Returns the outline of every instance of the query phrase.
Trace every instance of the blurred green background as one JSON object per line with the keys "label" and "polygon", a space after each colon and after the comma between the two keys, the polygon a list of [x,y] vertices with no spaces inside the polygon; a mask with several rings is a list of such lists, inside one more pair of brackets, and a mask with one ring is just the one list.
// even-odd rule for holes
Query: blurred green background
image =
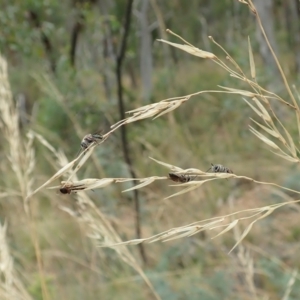
{"label": "blurred green background", "polygon": [[[12,94],[20,115],[19,127],[24,137],[29,129],[39,132],[56,150],[61,149],[71,161],[78,153],[82,136],[97,131],[107,132],[110,126],[120,120],[120,112],[116,71],[119,51],[124,37],[124,21],[129,1],[113,0],[36,0],[10,1],[0,0],[0,51],[7,61]],[[255,17],[244,4],[231,0],[176,0],[171,1],[141,0],[132,2],[131,21],[122,69],[123,98],[126,111],[164,99],[194,93],[202,90],[217,89],[218,85],[239,88],[246,88],[212,62],[192,56],[156,41],[161,38],[182,43],[164,30],[168,28],[198,48],[214,53],[225,61],[225,55],[207,36],[211,36],[230,53],[248,75],[250,74],[248,40],[250,35],[257,71],[257,79],[261,85],[285,98],[286,93],[275,64],[257,27]],[[166,169],[149,160],[149,156],[183,168],[197,168],[206,171],[212,163],[228,166],[237,174],[263,181],[270,181],[298,190],[300,174],[297,166],[276,157],[248,130],[249,118],[256,118],[253,112],[239,96],[227,94],[205,93],[191,99],[176,110],[153,121],[149,119],[126,126],[127,134],[126,142],[134,171],[138,177],[167,176]],[[110,249],[97,248],[74,219],[59,209],[59,204],[73,208],[77,197],[72,195],[63,196],[52,190],[45,190],[36,196],[35,219],[49,299],[154,299],[143,280]],[[137,245],[129,248],[139,262],[161,299],[201,299],[206,300],[229,299],[255,299],[249,285],[248,271],[237,251],[227,254],[235,242],[232,231],[212,240],[214,232],[209,232],[165,243],[144,244],[146,260],[141,259]],[[163,200],[176,190],[165,181],[157,181],[139,191],[140,215],[142,236],[147,237],[171,228],[244,209],[258,207],[287,200],[294,196],[247,182],[223,180],[210,183],[185,195]],[[256,224],[242,245],[252,257],[254,272],[251,278],[257,299],[299,299],[300,284],[297,275],[289,298],[284,298],[293,269],[299,268],[299,208],[295,207],[282,209]],[[255,4],[272,45],[291,85],[299,83],[300,56],[300,21],[299,0],[256,0]],[[8,223],[7,237],[15,267],[32,299],[44,299],[34,249],[21,199],[16,196],[3,196],[0,200],[0,221]],[[134,194],[121,192],[131,184],[123,184],[88,192],[89,196],[111,223],[123,240],[136,239]],[[122,149],[121,132],[117,132],[97,148],[94,155],[78,173],[78,178],[131,177]],[[36,141],[35,152],[34,188],[38,187],[57,171],[52,154]],[[0,181],[2,192],[15,189],[15,173],[10,169],[6,154],[9,150],[5,139],[1,137],[2,177]],[[293,137],[297,140],[297,127],[291,111],[275,105],[277,112]]]}

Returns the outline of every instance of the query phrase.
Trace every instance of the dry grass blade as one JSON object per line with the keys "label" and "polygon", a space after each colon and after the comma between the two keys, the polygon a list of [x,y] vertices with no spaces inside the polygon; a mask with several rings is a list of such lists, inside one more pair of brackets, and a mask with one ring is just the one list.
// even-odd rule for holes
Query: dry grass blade
{"label": "dry grass blade", "polygon": [[81,158],[77,164],[75,168],[71,173],[68,178],[67,181],[70,181],[73,177],[79,170],[84,164],[92,154],[94,149],[96,146],[97,145],[93,143],[78,156],[75,160],[77,163],[77,161],[81,156]]}
{"label": "dry grass blade", "polygon": [[41,135],[31,130],[28,132],[30,132],[37,138],[39,142],[43,145],[53,153],[57,152],[56,151],[54,147]]}
{"label": "dry grass blade", "polygon": [[157,118],[174,110],[177,108],[183,103],[189,100],[189,97],[188,97],[184,100],[179,101],[177,100],[176,102],[172,102],[170,106],[162,112],[157,115],[153,118],[153,120]]}
{"label": "dry grass blade", "polygon": [[143,106],[133,110],[127,112],[125,113],[132,114],[134,115],[122,120],[111,126],[112,130],[112,131],[107,134],[111,133],[120,127],[125,125],[126,124],[132,123],[137,121],[146,119],[151,117],[155,117],[152,119],[155,119],[175,109],[185,102],[189,100],[192,95],[187,95],[189,96],[171,98],[166,100],[163,100],[159,102]]}
{"label": "dry grass blade", "polygon": [[285,143],[283,144],[285,144],[294,158],[297,158],[297,150],[299,153],[299,151],[294,142],[290,134],[285,127],[281,124],[282,128],[283,128],[286,135],[288,139],[289,143],[289,144],[288,146],[285,140]]}
{"label": "dry grass blade", "polygon": [[268,211],[267,211],[261,216],[256,219],[250,223],[244,231],[242,235],[240,237],[236,243],[229,252],[230,253],[237,247],[248,234],[252,228],[255,223],[260,220],[266,217],[272,213],[275,209],[276,208],[273,208],[269,207]]}
{"label": "dry grass blade", "polygon": [[[100,244],[99,247],[113,247],[111,248],[127,245],[125,246],[132,245],[136,245],[143,242],[148,243],[152,243],[160,241],[163,242],[174,238],[174,239],[193,235],[203,230],[208,229],[216,224],[221,222],[225,219],[221,217],[216,217],[218,218],[215,218],[193,223],[188,225],[186,225],[179,227],[173,228],[155,235],[148,238],[140,239],[135,239],[128,241],[112,244],[107,245],[105,244]],[[206,222],[204,221],[209,221],[202,225],[201,223]]]}
{"label": "dry grass blade", "polygon": [[[295,200],[287,202],[271,205],[258,208],[242,210],[226,215],[214,218],[203,220],[179,227],[170,229],[166,231],[160,233],[147,238],[139,239],[135,239],[127,241],[110,244],[101,243],[98,247],[106,247],[113,248],[126,245],[136,245],[140,243],[152,243],[160,241],[161,242],[169,241],[175,239],[191,236],[201,231],[206,230],[211,230],[222,227],[227,227],[214,237],[219,236],[233,229],[237,224],[243,220],[251,219],[255,218],[247,227],[234,246],[231,251],[240,244],[250,231],[253,225],[258,221],[268,216],[275,210],[286,205],[293,204],[300,202],[300,200]],[[236,215],[243,215],[232,222],[225,224],[219,224],[225,221]],[[245,214],[251,214],[247,216],[243,216]]]}
{"label": "dry grass blade", "polygon": [[27,196],[25,200],[28,201],[32,196],[45,187],[55,180],[57,179],[64,174],[70,170],[76,163],[78,159],[79,158],[77,158],[70,162],[54,174],[52,177],[39,187],[30,194]]}
{"label": "dry grass blade", "polygon": [[134,186],[131,188],[127,189],[121,192],[126,192],[131,191],[137,189],[139,189],[148,185],[157,180],[164,180],[169,178],[167,177],[162,177],[154,176],[152,177],[151,177],[143,179],[138,179],[143,182],[142,183]]}
{"label": "dry grass blade", "polygon": [[279,150],[280,152],[280,148],[272,141],[265,136],[260,133],[251,126],[249,126],[251,132],[255,135],[261,140],[269,146],[276,150]]}
{"label": "dry grass blade", "polygon": [[254,120],[255,119],[250,118],[252,121],[268,133],[276,138],[280,138],[282,136],[279,133],[274,131],[274,130],[267,127],[261,124]]}
{"label": "dry grass blade", "polygon": [[180,106],[180,105],[189,100],[190,96],[186,96],[172,101],[167,101],[163,100],[159,102],[141,107],[137,109],[127,112],[129,113],[133,113],[133,116],[126,119],[125,118],[125,123],[131,123],[140,120],[155,116],[154,120],[155,119],[162,115],[174,110]]}
{"label": "dry grass blade", "polygon": [[236,220],[235,220],[232,222],[223,230],[218,234],[211,239],[213,239],[229,231],[236,226],[239,221],[237,218]]}
{"label": "dry grass blade", "polygon": [[[182,238],[187,237],[189,237],[195,234],[205,230],[204,226],[203,228],[198,227],[200,228],[194,227],[196,228],[191,228],[189,231],[189,228],[186,229],[187,231],[170,238],[165,239],[161,242],[166,242]],[[151,243],[156,242],[156,240],[152,241],[151,242]]]}
{"label": "dry grass blade", "polygon": [[249,59],[250,65],[251,75],[252,79],[255,79],[256,78],[256,74],[255,65],[253,54],[251,44],[250,38],[248,35],[248,41],[249,55]]}
{"label": "dry grass blade", "polygon": [[266,122],[270,122],[272,121],[271,117],[268,112],[258,99],[255,97],[252,98],[252,99],[256,104],[262,113],[263,117],[263,118]]}
{"label": "dry grass blade", "polygon": [[211,178],[201,181],[193,181],[181,184],[175,186],[186,186],[186,185],[190,186],[182,190],[181,191],[171,195],[163,199],[168,199],[173,197],[178,196],[193,190],[199,187],[205,183],[209,181],[215,180],[219,178]]}
{"label": "dry grass blade", "polygon": [[173,197],[178,196],[193,190],[199,187],[204,183],[202,182],[201,182],[197,184],[194,183],[192,186],[190,186],[184,189],[179,192],[173,194],[169,196],[164,198],[164,199],[168,199]]}
{"label": "dry grass blade", "polygon": [[271,150],[272,153],[288,161],[298,163],[299,161],[299,159],[298,158],[294,158],[290,156],[283,152],[283,154],[275,152]]}
{"label": "dry grass blade", "polygon": [[269,123],[272,128],[272,130],[260,124],[252,119],[250,119],[270,134],[275,137],[278,138],[289,151],[294,158],[297,158],[297,152],[298,150],[294,143],[293,139],[289,133],[280,121],[276,116],[274,113],[274,115],[280,124],[284,131],[287,137],[288,141],[288,144],[287,142],[284,138],[279,132],[273,122],[271,117],[268,112],[258,99],[255,97],[253,97],[253,101],[255,102],[259,109],[259,110],[256,108],[251,104],[244,98],[243,99],[252,109],[254,111],[267,123]]}
{"label": "dry grass blade", "polygon": [[192,55],[203,58],[215,59],[216,57],[213,53],[201,50],[200,49],[190,45],[184,45],[170,42],[162,39],[158,39],[157,41],[165,43],[170,45],[174,47],[184,51]]}
{"label": "dry grass blade", "polygon": [[258,95],[255,93],[244,90],[241,90],[233,88],[226,87],[218,85],[218,87],[222,88],[222,89],[226,90],[235,94],[241,95],[247,97],[253,98],[254,97]]}
{"label": "dry grass blade", "polygon": [[243,99],[251,108],[257,115],[263,119],[265,119],[263,113],[256,108],[251,104],[249,103],[251,102],[247,101],[244,97]]}
{"label": "dry grass blade", "polygon": [[[173,237],[168,237],[169,235],[169,233],[167,237],[163,236],[160,238],[165,242],[173,240],[178,239],[185,237],[189,237],[194,235],[200,232],[205,230],[210,229],[216,224],[224,221],[225,220],[221,217],[216,220],[209,222],[203,225],[189,226],[184,227],[176,229],[172,231]],[[152,240],[151,243],[158,241],[158,239],[154,240]]]}
{"label": "dry grass blade", "polygon": [[166,167],[175,172],[180,172],[185,170],[183,169],[182,169],[173,165],[165,163],[161,161],[155,159],[151,157],[149,157],[149,158],[157,163]]}

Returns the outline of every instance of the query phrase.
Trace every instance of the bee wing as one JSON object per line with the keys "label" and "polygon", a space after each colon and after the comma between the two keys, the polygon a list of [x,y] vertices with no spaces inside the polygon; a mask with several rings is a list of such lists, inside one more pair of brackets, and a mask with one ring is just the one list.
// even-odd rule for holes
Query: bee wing
{"label": "bee wing", "polygon": [[82,147],[80,147],[80,148],[77,152],[76,157],[78,157],[82,151]]}
{"label": "bee wing", "polygon": [[98,139],[102,139],[103,137],[103,133],[102,135],[103,130],[100,130],[92,134],[93,137]]}

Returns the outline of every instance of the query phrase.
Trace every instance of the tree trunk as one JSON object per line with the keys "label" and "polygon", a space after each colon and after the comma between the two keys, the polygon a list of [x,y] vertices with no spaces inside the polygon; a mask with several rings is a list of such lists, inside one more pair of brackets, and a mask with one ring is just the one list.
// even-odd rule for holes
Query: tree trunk
{"label": "tree trunk", "polygon": [[141,6],[141,10],[138,14],[138,18],[140,25],[140,69],[142,88],[142,98],[144,102],[149,102],[152,92],[152,73],[153,69],[152,52],[152,41],[149,26],[148,16],[149,0],[142,0]]}
{"label": "tree trunk", "polygon": [[103,59],[100,66],[102,77],[103,75],[103,85],[106,97],[106,98],[110,103],[115,97],[114,92],[114,88],[116,85],[116,81],[115,74],[113,70],[114,65],[116,60],[116,46],[114,43],[114,38],[111,27],[110,28],[110,23],[107,19],[114,4],[113,1],[100,1],[99,4],[102,18],[104,19],[102,31],[102,38],[100,44],[102,45],[101,49],[102,51]]}
{"label": "tree trunk", "polygon": [[293,52],[295,56],[295,67],[294,72],[299,72],[300,70],[300,25],[299,18],[300,12],[299,8],[300,8],[299,0],[286,0],[284,3],[285,12],[286,18],[286,24],[288,33],[287,35],[289,38],[289,45]]}
{"label": "tree trunk", "polygon": [[[278,48],[277,43],[275,38],[274,25],[273,4],[273,0],[253,0],[253,2],[261,19],[262,24],[269,41],[276,55],[278,55]],[[274,59],[262,34],[258,24],[256,30],[256,35],[259,46],[259,50],[262,57],[266,65],[270,68],[271,74],[278,73],[277,67],[275,63]]]}

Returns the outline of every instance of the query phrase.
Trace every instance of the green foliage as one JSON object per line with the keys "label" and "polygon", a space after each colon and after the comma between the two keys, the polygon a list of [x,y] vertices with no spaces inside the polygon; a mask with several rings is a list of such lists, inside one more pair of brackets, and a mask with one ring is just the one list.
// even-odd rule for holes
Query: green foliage
{"label": "green foliage", "polygon": [[[260,279],[262,284],[264,288],[269,288],[267,289],[273,290],[276,297],[282,298],[287,288],[290,279],[292,275],[291,273],[285,272],[283,270],[276,262],[265,259],[261,259],[258,264],[262,270],[264,274]],[[295,300],[299,298],[300,286],[297,279],[295,284],[294,284],[289,297],[290,300]]]}
{"label": "green foliage", "polygon": [[211,300],[224,299],[236,299],[233,295],[230,282],[227,275],[222,272],[218,272],[212,275],[205,275],[198,272],[198,274],[188,274],[188,272],[183,275],[177,275],[173,280],[176,284],[170,285],[167,280],[163,279],[158,279],[153,281],[156,289],[163,300],[164,299],[190,299],[194,300],[199,299]]}
{"label": "green foliage", "polygon": [[65,113],[59,104],[52,98],[49,97],[45,97],[41,99],[40,100],[39,114],[38,118],[39,117],[37,121],[44,127],[49,128],[55,132],[62,132],[71,125],[70,122]]}
{"label": "green foliage", "polygon": [[[38,300],[42,300],[44,299],[42,289],[40,278],[40,274],[34,274],[33,277],[31,285],[28,288],[28,290],[33,299]],[[52,297],[54,296],[53,283],[53,279],[51,276],[47,276],[46,279],[48,290],[49,293],[50,291],[50,296]]]}

